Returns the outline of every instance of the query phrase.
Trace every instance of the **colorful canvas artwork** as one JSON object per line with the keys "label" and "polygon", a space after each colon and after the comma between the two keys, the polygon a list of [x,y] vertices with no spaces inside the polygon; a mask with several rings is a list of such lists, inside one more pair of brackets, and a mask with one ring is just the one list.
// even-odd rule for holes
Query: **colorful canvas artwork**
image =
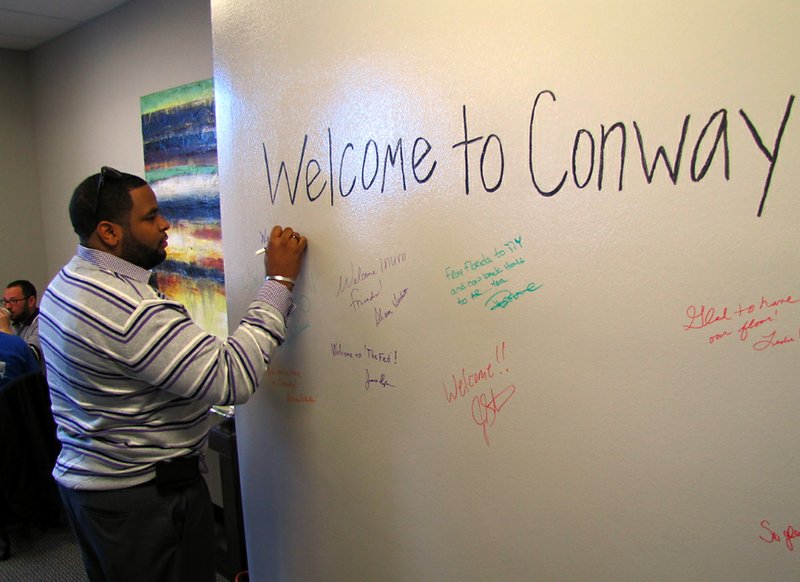
{"label": "colorful canvas artwork", "polygon": [[221,338],[227,336],[227,323],[220,211],[213,81],[209,79],[141,97],[142,128],[144,147],[145,176],[156,194],[163,214],[171,223],[167,260],[155,269],[159,288],[167,296],[185,304],[196,323]]}

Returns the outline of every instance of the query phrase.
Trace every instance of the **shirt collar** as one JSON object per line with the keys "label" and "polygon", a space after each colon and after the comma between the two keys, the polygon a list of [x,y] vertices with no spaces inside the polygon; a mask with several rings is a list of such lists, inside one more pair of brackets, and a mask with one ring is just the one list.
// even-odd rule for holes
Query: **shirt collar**
{"label": "shirt collar", "polygon": [[151,276],[151,272],[114,255],[105,252],[100,250],[78,245],[77,256],[99,268],[113,271],[121,275],[146,284]]}

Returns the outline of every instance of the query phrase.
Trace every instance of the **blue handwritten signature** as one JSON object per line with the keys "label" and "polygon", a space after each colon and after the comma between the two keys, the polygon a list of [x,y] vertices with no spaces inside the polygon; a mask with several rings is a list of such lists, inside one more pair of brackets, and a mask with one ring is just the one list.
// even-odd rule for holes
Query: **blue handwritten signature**
{"label": "blue handwritten signature", "polygon": [[504,289],[497,292],[490,296],[485,305],[492,311],[499,308],[505,309],[512,303],[526,294],[534,292],[543,286],[531,282],[524,289],[514,292]]}

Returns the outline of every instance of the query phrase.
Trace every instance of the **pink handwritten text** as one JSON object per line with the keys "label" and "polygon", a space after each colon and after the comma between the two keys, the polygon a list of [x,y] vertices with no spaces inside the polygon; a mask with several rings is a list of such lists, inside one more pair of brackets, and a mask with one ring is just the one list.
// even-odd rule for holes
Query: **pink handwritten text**
{"label": "pink handwritten text", "polygon": [[[780,533],[776,532],[770,525],[769,520],[761,520],[760,526],[768,536],[760,535],[758,536],[762,541],[769,544],[783,541],[790,552],[794,550],[794,540],[800,536],[800,531],[790,524]],[[782,533],[783,538],[780,537]]]}
{"label": "pink handwritten text", "polygon": [[709,345],[717,345],[730,342],[732,338],[738,338],[738,342],[748,342],[755,351],[762,352],[769,349],[796,343],[800,340],[800,325],[790,317],[797,317],[797,313],[792,313],[791,308],[800,302],[800,298],[796,298],[789,293],[776,298],[764,295],[757,301],[739,303],[735,305],[691,305],[685,310],[686,322],[682,327],[684,331],[695,333],[704,330],[707,335]]}
{"label": "pink handwritten text", "polygon": [[496,366],[504,363],[505,359],[506,342],[501,342],[495,348],[495,361],[482,366],[476,370],[472,370],[468,372],[466,368],[462,367],[457,377],[455,373],[451,374],[451,383],[442,382],[442,385],[445,397],[448,403],[453,403],[460,397],[464,397],[468,395],[471,390],[479,385],[495,378],[495,373],[500,373],[503,371]]}
{"label": "pink handwritten text", "polygon": [[497,394],[492,390],[487,394],[485,393],[473,398],[472,405],[472,416],[475,423],[481,427],[486,445],[490,446],[488,431],[489,427],[494,425],[497,416],[502,409],[515,392],[517,387],[510,385]]}
{"label": "pink handwritten text", "polygon": [[[498,415],[516,391],[516,386],[512,384],[508,385],[508,380],[502,383],[506,385],[501,390],[496,386],[509,372],[506,361],[506,351],[507,345],[505,341],[500,341],[495,345],[494,354],[494,360],[489,361],[475,368],[462,367],[459,372],[450,374],[451,380],[442,383],[443,392],[447,403],[454,405],[463,400],[468,396],[472,396],[470,412],[473,422],[481,428],[486,445],[490,446],[489,433],[489,427],[493,426],[497,419]],[[480,390],[479,394],[472,394]]]}

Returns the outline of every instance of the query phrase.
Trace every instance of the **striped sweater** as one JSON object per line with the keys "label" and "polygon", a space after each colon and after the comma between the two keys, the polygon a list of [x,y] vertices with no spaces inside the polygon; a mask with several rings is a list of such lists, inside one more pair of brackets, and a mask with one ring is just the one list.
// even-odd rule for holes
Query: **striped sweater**
{"label": "striped sweater", "polygon": [[147,284],[150,272],[107,253],[79,246],[76,256],[53,279],[43,297],[40,309],[40,337],[47,367],[53,411],[62,448],[53,473],[59,484],[74,489],[105,490],[134,486],[154,479],[155,462],[194,453],[202,454],[208,439],[210,405],[242,404],[253,394],[270,360],[270,355],[284,341],[287,318],[293,308],[290,292],[283,286],[272,281],[264,283],[237,329],[224,341],[196,326],[182,304],[168,299]]}

